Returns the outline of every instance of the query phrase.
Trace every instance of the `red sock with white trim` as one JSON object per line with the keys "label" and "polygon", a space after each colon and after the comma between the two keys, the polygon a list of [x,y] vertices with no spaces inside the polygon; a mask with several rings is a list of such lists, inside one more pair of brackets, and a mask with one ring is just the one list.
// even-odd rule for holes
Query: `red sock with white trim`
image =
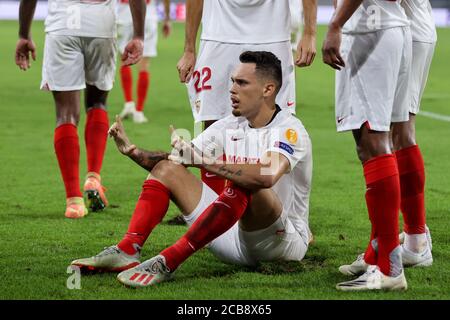
{"label": "red sock with white trim", "polygon": [[80,190],[79,175],[79,159],[80,151],[77,128],[73,123],[67,123],[59,126],[55,129],[54,136],[54,147],[60,169],[64,183],[67,198],[76,197],[82,197],[82,194]]}
{"label": "red sock with white trim", "polygon": [[225,187],[225,185],[226,179],[222,178],[222,177],[207,171],[202,168],[201,171],[201,180],[207,185],[214,191],[218,194],[221,194]]}
{"label": "red sock with white trim", "polygon": [[398,259],[397,254],[393,252],[399,245],[398,232],[399,232],[398,217],[400,206],[400,183],[397,164],[395,156],[391,154],[386,154],[370,159],[363,164],[367,189],[366,194],[366,201],[371,222],[376,234],[378,246],[377,260],[377,264],[380,269],[385,275],[396,276],[398,272],[402,270],[401,257]]}
{"label": "red sock with white trim", "polygon": [[156,225],[160,223],[167,212],[170,200],[170,191],[163,184],[156,180],[146,180],[144,183],[143,188],[131,219],[127,232],[118,245],[121,250],[130,255],[132,255],[139,251]]}
{"label": "red sock with white trim", "polygon": [[250,192],[244,189],[231,184],[219,196],[197,219],[184,236],[179,239],[175,244],[159,253],[164,256],[166,260],[166,264],[169,269],[173,271],[190,256],[195,252],[199,250],[231,228],[240,218],[244,213],[250,200]]}

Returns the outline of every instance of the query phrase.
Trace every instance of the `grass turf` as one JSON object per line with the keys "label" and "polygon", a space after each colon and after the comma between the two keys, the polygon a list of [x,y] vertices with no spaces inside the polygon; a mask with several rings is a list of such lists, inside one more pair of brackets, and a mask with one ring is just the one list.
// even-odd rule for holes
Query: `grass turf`
{"label": "grass turf", "polygon": [[[146,172],[118,153],[112,141],[108,142],[102,174],[111,206],[103,213],[91,213],[85,220],[64,219],[64,190],[53,149],[54,109],[51,94],[39,91],[42,54],[44,36],[42,23],[34,22],[33,33],[38,49],[38,59],[27,73],[19,71],[13,61],[18,22],[0,22],[1,53],[0,104],[2,131],[0,137],[0,222],[0,280],[1,286],[0,299],[450,299],[450,283],[449,206],[450,192],[449,182],[450,158],[450,123],[418,116],[417,121],[417,136],[425,159],[427,172],[426,199],[428,224],[432,230],[434,263],[430,269],[406,269],[409,291],[390,293],[384,292],[342,293],[335,290],[335,283],[347,279],[336,271],[340,264],[351,262],[367,243],[370,228],[364,200],[365,187],[361,167],[356,156],[351,134],[336,134],[334,122],[334,72],[321,63],[319,54],[312,68],[297,70],[298,114],[309,132],[313,141],[314,161],[313,191],[311,195],[310,222],[315,240],[302,263],[265,263],[255,270],[223,264],[205,249],[190,258],[177,272],[175,281],[144,290],[129,290],[120,285],[111,273],[81,277],[81,290],[69,290],[66,286],[68,265],[72,259],[96,254],[104,247],[118,242],[127,227]],[[169,150],[168,124],[192,130],[193,124],[185,87],[178,82],[176,64],[183,47],[183,25],[175,24],[172,38],[159,40],[159,57],[152,60],[152,80],[146,110],[150,123],[143,125],[125,124],[132,141],[143,148]],[[450,54],[450,29],[440,29],[437,48],[423,102],[423,110],[450,115],[449,98],[448,58]],[[186,229],[182,226],[170,226],[166,223],[178,210],[172,205],[162,225],[156,228],[143,249],[143,257],[147,259],[174,242]],[[122,108],[122,95],[117,78],[116,85],[109,97],[110,121]],[[83,128],[85,118],[82,111],[79,131],[81,150],[80,173],[84,175],[86,168]],[[317,42],[320,49],[325,29],[321,26]]]}

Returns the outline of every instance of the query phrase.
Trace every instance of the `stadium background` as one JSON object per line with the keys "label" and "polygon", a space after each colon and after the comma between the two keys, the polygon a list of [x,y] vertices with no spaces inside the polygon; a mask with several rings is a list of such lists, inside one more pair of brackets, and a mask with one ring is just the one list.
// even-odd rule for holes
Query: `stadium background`
{"label": "stadium background", "polygon": [[[75,258],[89,256],[118,241],[126,228],[146,172],[118,153],[113,143],[109,140],[102,173],[111,205],[105,212],[90,214],[87,218],[75,221],[63,218],[64,192],[53,149],[54,109],[51,95],[39,90],[44,35],[42,21],[33,22],[33,37],[37,45],[38,59],[27,73],[19,71],[13,60],[17,31],[17,1],[0,1],[0,113],[1,117],[0,152],[0,284],[0,299],[450,299],[450,244],[449,240],[450,188],[449,180],[450,164],[450,82],[449,77],[450,29],[443,27],[450,24],[450,1],[439,0],[433,1],[438,24],[438,43],[422,105],[422,111],[417,120],[417,136],[425,157],[427,176],[426,200],[429,225],[432,231],[434,264],[431,268],[406,270],[409,290],[403,293],[339,293],[334,288],[335,283],[346,279],[336,271],[339,265],[353,260],[358,252],[364,249],[370,228],[364,201],[364,183],[351,136],[335,132],[333,103],[334,89],[334,73],[321,62],[320,48],[326,28],[322,25],[318,29],[317,47],[319,52],[313,67],[306,69],[297,69],[297,113],[311,135],[314,151],[314,172],[310,219],[315,240],[302,263],[266,263],[254,270],[221,264],[206,249],[198,253],[178,270],[175,281],[149,290],[129,290],[124,288],[109,274],[81,277],[80,289],[70,289],[71,273],[67,273],[67,265]],[[147,149],[169,150],[168,124],[193,131],[193,124],[185,88],[178,80],[175,66],[183,49],[184,23],[174,23],[173,35],[168,39],[159,38],[159,56],[152,61],[152,80],[145,112],[151,121],[145,125],[125,124],[132,141]],[[155,230],[143,250],[143,258],[149,258],[177,239],[186,227],[168,225],[167,221],[176,215],[177,209],[172,205],[163,223]],[[122,108],[122,95],[117,78],[109,99],[110,121]],[[81,150],[80,173],[85,173],[83,138],[84,114],[79,129]],[[182,1],[173,1],[172,17],[182,21],[183,13]],[[331,1],[318,1],[322,6],[319,12],[325,12]]]}

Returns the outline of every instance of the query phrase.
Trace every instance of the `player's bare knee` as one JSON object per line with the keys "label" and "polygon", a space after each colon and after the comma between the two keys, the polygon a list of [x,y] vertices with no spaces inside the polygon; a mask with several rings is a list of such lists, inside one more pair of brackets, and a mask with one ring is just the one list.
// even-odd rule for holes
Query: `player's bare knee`
{"label": "player's bare knee", "polygon": [[176,181],[177,177],[177,172],[182,169],[186,170],[182,165],[176,164],[171,161],[167,160],[163,160],[159,162],[153,167],[153,168],[150,174],[150,176],[152,176],[159,180],[166,182],[169,182],[175,179]]}

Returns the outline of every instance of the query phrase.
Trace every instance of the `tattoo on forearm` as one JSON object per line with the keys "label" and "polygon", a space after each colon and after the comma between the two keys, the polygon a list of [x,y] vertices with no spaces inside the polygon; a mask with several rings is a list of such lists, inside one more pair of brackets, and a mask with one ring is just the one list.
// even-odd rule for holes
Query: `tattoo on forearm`
{"label": "tattoo on forearm", "polygon": [[228,168],[224,165],[224,166],[219,167],[218,172],[219,170],[219,174],[224,176],[225,177],[230,178],[233,176],[241,176],[242,174],[242,170],[240,170],[234,171]]}
{"label": "tattoo on forearm", "polygon": [[130,156],[130,158],[146,170],[151,171],[156,164],[160,161],[165,160],[167,160],[169,155],[167,152],[157,151],[148,151],[140,149],[136,149]]}

